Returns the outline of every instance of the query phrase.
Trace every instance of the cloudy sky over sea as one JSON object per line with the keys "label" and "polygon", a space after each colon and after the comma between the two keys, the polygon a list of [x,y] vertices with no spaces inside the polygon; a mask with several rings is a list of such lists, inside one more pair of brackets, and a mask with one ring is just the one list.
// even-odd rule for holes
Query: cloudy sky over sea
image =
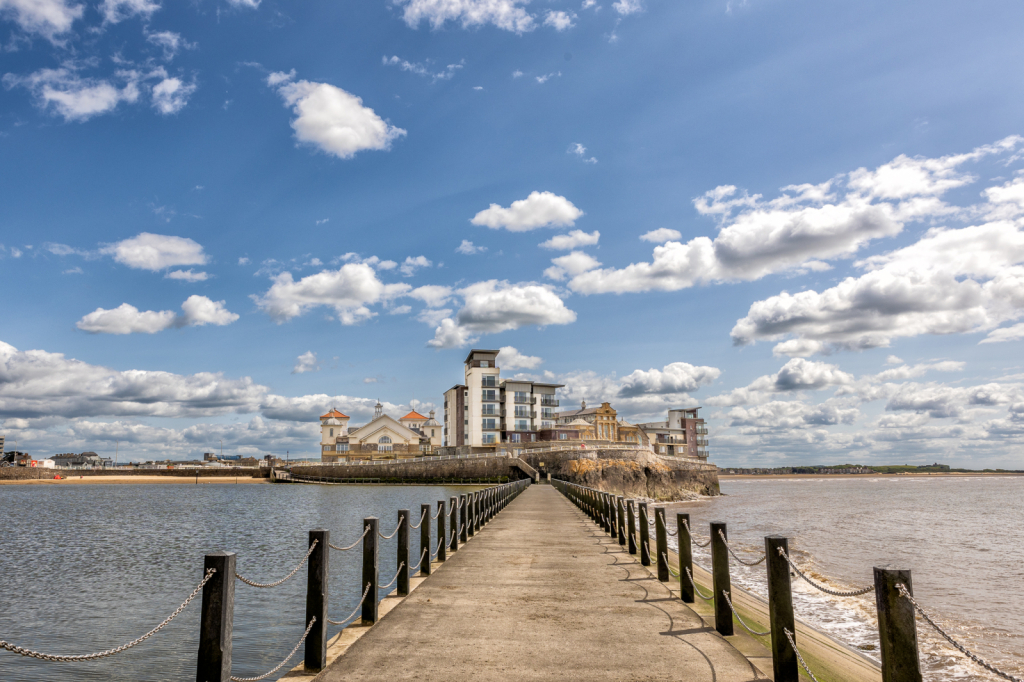
{"label": "cloudy sky over sea", "polygon": [[873,462],[1024,468],[1019,454],[1024,434],[1024,75],[1023,6],[1014,2],[820,3],[807,0],[365,0],[361,2],[266,0],[0,0],[0,282],[0,416],[8,445],[42,455],[86,449],[131,458],[189,458],[223,445],[225,453],[316,455],[317,415],[332,406],[365,421],[378,397],[393,415],[438,407],[470,347],[502,348],[502,370],[564,384],[562,406],[608,400],[630,421],[658,419],[668,407],[700,405],[710,424],[712,460],[720,465]]}

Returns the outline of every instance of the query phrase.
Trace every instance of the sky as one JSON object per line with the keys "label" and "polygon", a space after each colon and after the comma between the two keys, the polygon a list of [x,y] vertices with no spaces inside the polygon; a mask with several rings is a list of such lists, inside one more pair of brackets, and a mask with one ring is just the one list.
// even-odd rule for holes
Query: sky
{"label": "sky", "polygon": [[1024,468],[1024,40],[1024,5],[1011,1],[822,3],[805,0],[366,0],[355,2],[268,0],[0,0],[0,428],[8,445],[40,456],[89,450],[127,460],[190,459],[223,448],[224,454],[318,456],[318,415],[333,407],[366,422],[378,398],[392,416],[439,408],[444,391],[461,380],[469,348],[499,348],[502,373],[559,383],[562,406],[608,401],[630,422],[663,419],[667,408],[699,406],[709,425],[711,461],[725,467],[847,462]]}

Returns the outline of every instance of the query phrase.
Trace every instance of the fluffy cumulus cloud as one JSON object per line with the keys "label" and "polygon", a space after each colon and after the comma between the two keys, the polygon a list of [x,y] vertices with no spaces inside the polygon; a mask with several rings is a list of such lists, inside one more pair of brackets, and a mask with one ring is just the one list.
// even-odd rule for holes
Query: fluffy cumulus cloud
{"label": "fluffy cumulus cloud", "polygon": [[676,230],[668,228],[661,228],[647,232],[639,237],[641,240],[661,244],[671,241],[677,241],[681,239],[681,233]]}
{"label": "fluffy cumulus cloud", "polygon": [[131,268],[155,271],[177,266],[198,265],[205,265],[209,260],[201,245],[189,238],[155,234],[143,232],[136,236],[101,248],[99,253],[112,256],[114,260]]}
{"label": "fluffy cumulus cloud", "polygon": [[161,7],[159,3],[148,0],[103,0],[99,7],[105,23],[115,24],[132,17],[137,16],[147,20]]}
{"label": "fluffy cumulus cloud", "polygon": [[525,199],[515,201],[507,208],[492,203],[488,208],[477,213],[471,220],[472,224],[497,229],[505,228],[513,232],[522,232],[544,227],[564,227],[574,225],[576,220],[584,213],[566,198],[547,191],[534,191]]}
{"label": "fluffy cumulus cloud", "polygon": [[177,113],[187,105],[189,98],[194,92],[197,86],[193,83],[187,83],[176,77],[166,77],[152,87],[152,105],[161,114],[168,115]]}
{"label": "fluffy cumulus cloud", "polygon": [[677,290],[707,283],[756,280],[772,273],[829,269],[828,260],[849,257],[870,241],[899,234],[907,222],[933,219],[960,213],[941,199],[944,193],[975,180],[975,176],[961,168],[966,164],[994,154],[1008,153],[1024,142],[1024,138],[1014,136],[968,153],[934,159],[900,157],[872,171],[861,169],[820,184],[805,184],[783,187],[779,196],[768,201],[760,195],[749,195],[733,186],[720,186],[693,201],[697,212],[720,222],[717,237],[697,237],[686,242],[671,240],[655,248],[651,262],[634,263],[623,268],[598,268],[575,276],[568,284],[572,290],[587,294]]}
{"label": "fluffy cumulus cloud", "polygon": [[398,0],[397,5],[404,6],[403,19],[409,27],[416,28],[422,21],[427,21],[433,29],[439,29],[449,21],[461,23],[463,29],[490,24],[501,29],[519,34],[534,30],[537,24],[534,17],[523,8],[528,0]]}
{"label": "fluffy cumulus cloud", "polygon": [[293,368],[292,374],[298,374],[319,371],[320,367],[316,353],[308,351],[299,355]]}
{"label": "fluffy cumulus cloud", "polygon": [[503,369],[507,370],[526,369],[535,369],[543,363],[542,358],[523,354],[519,350],[512,346],[504,346],[499,349],[499,366]]}
{"label": "fluffy cumulus cloud", "polygon": [[465,255],[473,255],[481,253],[487,250],[487,247],[474,245],[475,244],[471,241],[463,239],[461,243],[455,250],[458,253]]}
{"label": "fluffy cumulus cloud", "polygon": [[27,76],[5,75],[3,80],[6,87],[23,86],[33,94],[39,107],[57,113],[67,121],[85,121],[95,116],[111,112],[123,102],[134,103],[140,99],[141,92],[138,74],[130,71],[122,71],[111,78],[85,78],[73,69],[63,67],[55,69],[42,69]]}
{"label": "fluffy cumulus cloud", "polygon": [[777,373],[760,377],[745,387],[739,388],[725,394],[708,398],[706,402],[710,405],[733,405],[765,402],[770,399],[772,394],[800,391],[813,391],[854,383],[853,376],[839,369],[836,365],[806,360],[802,358],[794,358],[785,364]]}
{"label": "fluffy cumulus cloud", "polygon": [[544,275],[549,278],[558,281],[564,280],[567,277],[572,277],[600,266],[600,262],[588,254],[580,251],[573,251],[566,255],[552,259],[553,265],[544,271]]}
{"label": "fluffy cumulus cloud", "polygon": [[172,311],[141,311],[126,302],[113,309],[98,308],[84,317],[75,324],[81,330],[92,333],[121,335],[135,333],[147,333],[151,334],[174,327],[199,326],[210,325],[223,326],[240,319],[238,315],[227,310],[224,301],[214,301],[204,296],[192,295],[182,305],[182,314],[177,314]]}
{"label": "fluffy cumulus cloud", "polygon": [[580,247],[596,245],[600,237],[600,232],[595,230],[593,233],[587,233],[581,230],[573,230],[566,234],[557,235],[539,244],[541,248],[552,250],[572,250]]}
{"label": "fluffy cumulus cloud", "polygon": [[346,263],[336,270],[326,270],[295,281],[290,272],[283,272],[272,278],[273,284],[265,294],[251,296],[257,305],[280,324],[317,307],[324,306],[332,309],[341,323],[347,325],[357,324],[375,315],[368,306],[408,292],[412,288],[403,284],[385,284],[379,280],[372,266],[366,263]]}
{"label": "fluffy cumulus cloud", "polygon": [[74,21],[82,17],[85,8],[84,4],[75,4],[60,0],[0,0],[0,17],[14,21],[24,32],[41,36],[55,42],[58,37],[69,32]]}
{"label": "fluffy cumulus cloud", "polygon": [[697,390],[700,386],[710,384],[720,376],[721,372],[718,368],[707,366],[697,366],[684,362],[674,362],[660,369],[636,370],[623,378],[619,396],[630,397],[647,394],[668,394],[689,393]]}
{"label": "fluffy cumulus cloud", "polygon": [[549,26],[560,32],[565,31],[576,26],[573,22],[577,15],[563,11],[548,10],[545,16],[544,25]]}
{"label": "fluffy cumulus cloud", "polygon": [[398,270],[406,277],[411,277],[418,269],[431,267],[434,264],[424,256],[421,255],[416,257],[407,257]]}
{"label": "fluffy cumulus cloud", "polygon": [[293,71],[289,73],[273,72],[267,79],[268,85],[275,88],[287,105],[291,107],[295,117],[291,124],[297,140],[301,143],[311,145],[327,153],[345,160],[364,150],[388,150],[393,141],[407,134],[405,130],[391,125],[362,103],[362,99],[333,85],[302,80],[295,81]]}
{"label": "fluffy cumulus cloud", "polygon": [[490,280],[473,284],[456,292],[462,299],[463,305],[454,316],[441,319],[435,331],[435,337],[427,343],[436,348],[460,347],[476,341],[481,335],[497,333],[529,326],[540,326],[569,324],[576,321],[576,313],[566,307],[564,303],[551,288],[540,284],[528,283],[512,284],[506,281]]}
{"label": "fluffy cumulus cloud", "polygon": [[201,271],[196,272],[191,268],[187,270],[176,270],[168,272],[165,276],[165,278],[188,282],[197,282],[206,281],[209,277],[208,273]]}

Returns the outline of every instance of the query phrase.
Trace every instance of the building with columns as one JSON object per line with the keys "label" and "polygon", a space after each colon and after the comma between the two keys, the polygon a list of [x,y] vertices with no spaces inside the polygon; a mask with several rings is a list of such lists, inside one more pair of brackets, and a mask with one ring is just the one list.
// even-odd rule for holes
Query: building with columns
{"label": "building with columns", "polygon": [[435,420],[433,410],[427,418],[413,411],[400,419],[396,419],[384,413],[380,401],[376,405],[373,419],[365,425],[349,428],[349,417],[334,409],[321,416],[321,460],[327,462],[378,459],[399,459],[429,455],[443,443],[442,426]]}

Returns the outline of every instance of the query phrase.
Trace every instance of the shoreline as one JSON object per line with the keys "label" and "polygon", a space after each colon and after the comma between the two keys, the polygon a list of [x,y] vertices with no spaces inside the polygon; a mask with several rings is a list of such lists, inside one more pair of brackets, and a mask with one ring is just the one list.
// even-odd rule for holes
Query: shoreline
{"label": "shoreline", "polygon": [[1002,472],[924,472],[920,473],[910,473],[888,474],[879,473],[865,474],[723,474],[719,474],[719,480],[765,479],[769,480],[788,479],[862,479],[887,478],[891,479],[908,478],[948,477],[999,476],[1024,476],[1022,473]]}
{"label": "shoreline", "polygon": [[56,480],[52,478],[46,479],[22,479],[0,480],[0,486],[7,485],[71,485],[94,484],[183,484],[193,485],[200,484],[222,484],[226,485],[245,484],[264,484],[269,483],[270,479],[262,478],[223,476],[201,476],[197,477],[158,475],[109,475],[107,476],[77,476]]}

